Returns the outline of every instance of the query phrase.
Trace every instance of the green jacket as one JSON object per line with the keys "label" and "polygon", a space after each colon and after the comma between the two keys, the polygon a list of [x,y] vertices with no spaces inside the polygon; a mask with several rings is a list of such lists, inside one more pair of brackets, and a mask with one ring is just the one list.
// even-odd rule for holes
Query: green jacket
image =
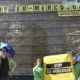
{"label": "green jacket", "polygon": [[77,63],[73,65],[75,74],[75,78],[77,79],[74,80],[80,80],[80,63]]}
{"label": "green jacket", "polygon": [[[8,59],[9,64],[9,68],[10,72],[9,70],[9,75],[12,76],[12,74],[14,71],[16,67],[16,62],[12,59],[7,57]],[[0,65],[1,63],[1,55],[0,57]]]}
{"label": "green jacket", "polygon": [[42,66],[40,66],[36,65],[33,69],[34,80],[44,80],[44,71]]}

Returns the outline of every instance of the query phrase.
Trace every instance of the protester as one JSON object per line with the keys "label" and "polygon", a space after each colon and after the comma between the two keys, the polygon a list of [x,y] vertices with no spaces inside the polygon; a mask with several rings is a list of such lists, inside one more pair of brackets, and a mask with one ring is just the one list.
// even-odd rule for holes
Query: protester
{"label": "protester", "polygon": [[12,59],[7,57],[7,54],[8,50],[5,46],[3,49],[2,47],[2,55],[0,57],[0,80],[10,80],[10,76],[12,76],[12,74],[14,71],[16,67],[16,62]]}
{"label": "protester", "polygon": [[34,80],[44,80],[44,75],[43,64],[43,60],[40,59],[42,58],[38,58],[36,61],[35,66],[33,69]]}
{"label": "protester", "polygon": [[73,59],[73,65],[75,76],[75,80],[80,80],[80,65],[76,60],[76,56],[74,54]]}

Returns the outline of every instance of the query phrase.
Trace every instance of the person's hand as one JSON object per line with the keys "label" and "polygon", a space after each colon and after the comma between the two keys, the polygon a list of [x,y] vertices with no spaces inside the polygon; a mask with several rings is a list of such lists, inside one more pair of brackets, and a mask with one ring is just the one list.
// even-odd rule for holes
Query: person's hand
{"label": "person's hand", "polygon": [[9,76],[13,76],[12,75],[11,71],[8,72]]}
{"label": "person's hand", "polygon": [[80,76],[79,78],[76,80],[80,80]]}

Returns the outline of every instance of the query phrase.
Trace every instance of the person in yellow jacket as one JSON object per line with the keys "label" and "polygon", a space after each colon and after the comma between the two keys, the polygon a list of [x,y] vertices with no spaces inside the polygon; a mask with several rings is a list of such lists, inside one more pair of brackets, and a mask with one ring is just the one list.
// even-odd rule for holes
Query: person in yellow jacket
{"label": "person in yellow jacket", "polygon": [[2,48],[2,55],[0,57],[0,80],[10,80],[10,76],[12,76],[12,74],[14,71],[16,67],[16,62],[12,59],[6,56],[7,50],[8,52],[7,48],[3,47],[5,48]]}
{"label": "person in yellow jacket", "polygon": [[43,64],[43,60],[42,62],[41,58],[39,58],[36,60],[36,64],[34,68],[33,69],[34,80],[44,80],[44,73]]}

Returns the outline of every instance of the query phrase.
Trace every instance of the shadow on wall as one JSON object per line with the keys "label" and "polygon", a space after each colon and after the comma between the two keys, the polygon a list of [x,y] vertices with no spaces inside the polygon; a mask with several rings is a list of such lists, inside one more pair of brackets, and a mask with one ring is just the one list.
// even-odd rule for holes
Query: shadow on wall
{"label": "shadow on wall", "polygon": [[26,70],[33,67],[34,66],[33,64],[36,58],[41,57],[42,57],[47,54],[48,50],[47,45],[48,47],[47,43],[48,45],[47,40],[47,33],[46,29],[43,29],[39,26],[31,22],[15,22],[17,23],[12,22],[14,23],[9,23],[9,30],[6,34],[6,42],[13,45],[16,52],[15,57],[15,59],[18,65],[17,68],[16,73],[23,73],[24,70],[24,73],[32,73],[31,70]]}

